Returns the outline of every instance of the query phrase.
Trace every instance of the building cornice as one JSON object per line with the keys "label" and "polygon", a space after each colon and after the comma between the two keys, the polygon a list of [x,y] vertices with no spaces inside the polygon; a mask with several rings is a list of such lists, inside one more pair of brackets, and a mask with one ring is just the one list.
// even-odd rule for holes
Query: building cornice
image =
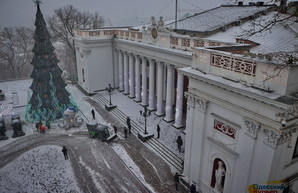
{"label": "building cornice", "polygon": [[265,125],[270,128],[280,128],[281,126],[280,122],[278,121],[273,120],[269,118],[256,113],[252,111],[246,109],[238,105],[236,105],[228,101],[223,100],[219,98],[195,89],[191,89],[187,92],[193,94],[208,101],[212,102],[221,106],[225,108],[238,113],[242,115],[243,116],[256,121],[257,122],[261,122],[263,126],[264,125]]}
{"label": "building cornice", "polygon": [[206,78],[206,74],[203,73],[198,70],[193,69],[190,67],[186,67],[188,68],[180,68],[178,71],[187,76],[210,85],[212,85],[236,94],[245,97],[249,98],[268,105],[281,110],[282,111],[286,110],[289,106],[289,105],[283,103],[275,100],[269,97],[259,95],[255,93],[250,92],[243,89],[238,88],[230,86],[219,81],[214,80],[207,77]]}
{"label": "building cornice", "polygon": [[[159,46],[149,44],[140,42],[135,42],[128,40],[119,39],[115,39],[116,44],[115,47],[117,49],[125,50],[129,52],[135,53],[137,55],[141,55],[149,58],[153,58],[157,60],[162,61],[173,64],[177,67],[187,67],[191,65],[192,57],[192,52],[188,51],[183,51],[175,49],[168,48],[164,48]],[[165,55],[163,54],[165,54],[172,57],[173,58],[172,60],[166,59]],[[150,55],[150,51],[152,52]]]}

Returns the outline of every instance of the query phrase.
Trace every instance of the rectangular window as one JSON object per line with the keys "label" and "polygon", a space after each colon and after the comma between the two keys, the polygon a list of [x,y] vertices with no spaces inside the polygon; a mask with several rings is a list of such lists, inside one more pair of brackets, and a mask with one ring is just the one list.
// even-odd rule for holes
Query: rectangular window
{"label": "rectangular window", "polygon": [[298,138],[297,138],[295,147],[293,155],[293,159],[296,158],[298,158]]}
{"label": "rectangular window", "polygon": [[204,47],[204,41],[199,40],[195,40],[194,43],[194,47]]}
{"label": "rectangular window", "polygon": [[171,44],[176,45],[178,45],[178,38],[172,37],[171,36],[170,42],[171,40]]}
{"label": "rectangular window", "polygon": [[190,47],[190,39],[182,38],[182,46],[189,47]]}
{"label": "rectangular window", "polygon": [[137,37],[138,39],[142,39],[142,33],[137,33]]}
{"label": "rectangular window", "polygon": [[135,32],[131,32],[131,38],[135,38],[136,37],[136,33]]}

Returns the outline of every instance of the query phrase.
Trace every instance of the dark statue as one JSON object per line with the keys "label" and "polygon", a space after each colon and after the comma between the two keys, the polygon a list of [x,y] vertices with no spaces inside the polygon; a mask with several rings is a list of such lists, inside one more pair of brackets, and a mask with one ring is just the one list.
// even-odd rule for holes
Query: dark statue
{"label": "dark statue", "polygon": [[19,115],[15,115],[12,117],[12,121],[13,133],[12,138],[23,136],[25,135],[25,134],[22,129],[22,122],[21,124],[20,116]]}
{"label": "dark statue", "polygon": [[6,135],[6,129],[5,125],[4,120],[1,116],[0,119],[0,140],[7,140],[8,138]]}

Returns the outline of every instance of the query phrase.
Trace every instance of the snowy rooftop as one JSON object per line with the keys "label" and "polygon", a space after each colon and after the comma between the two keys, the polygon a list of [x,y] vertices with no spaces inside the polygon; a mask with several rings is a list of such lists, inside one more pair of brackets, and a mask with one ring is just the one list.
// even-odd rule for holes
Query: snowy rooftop
{"label": "snowy rooftop", "polygon": [[[183,29],[189,31],[195,31],[199,32],[212,31],[224,26],[243,19],[254,15],[263,11],[265,11],[269,8],[271,7],[267,6],[221,6],[195,15],[181,20],[177,22],[177,29]],[[173,29],[174,29],[174,23],[171,24],[167,26]]]}
{"label": "snowy rooftop", "polygon": [[[251,22],[247,22],[239,26],[235,26],[228,29],[224,32],[220,32],[207,37],[214,40],[219,40],[227,42],[231,42],[236,43],[236,38],[247,39],[256,43],[260,45],[251,48],[251,52],[258,53],[274,53],[283,51],[288,52],[292,52],[297,50],[296,45],[298,45],[298,41],[297,37],[298,33],[297,23],[288,20],[287,23],[276,23],[270,30],[245,38],[243,35],[244,30],[248,30],[251,29],[253,24]],[[258,20],[264,22],[268,21],[274,17],[275,11],[265,16],[260,17]]]}

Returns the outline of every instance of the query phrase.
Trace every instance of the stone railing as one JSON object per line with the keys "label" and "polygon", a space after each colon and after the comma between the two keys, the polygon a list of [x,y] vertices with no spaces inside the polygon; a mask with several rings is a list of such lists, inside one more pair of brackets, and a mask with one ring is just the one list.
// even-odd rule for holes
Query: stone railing
{"label": "stone railing", "polygon": [[236,72],[243,74],[245,74],[251,76],[255,76],[256,70],[256,62],[255,62],[252,60],[244,59],[240,57],[239,58],[226,55],[218,54],[211,54],[211,60],[210,65]]}
{"label": "stone railing", "polygon": [[216,41],[200,38],[195,37],[179,36],[174,36],[169,33],[168,34],[164,33],[162,36],[164,41],[162,42],[156,42],[152,41],[151,33],[144,33],[140,31],[132,30],[130,30],[127,28],[123,29],[109,29],[87,30],[79,30],[75,33],[77,37],[88,38],[100,38],[98,39],[112,38],[115,34],[118,39],[124,39],[133,41],[137,41],[147,43],[151,43],[156,44],[163,47],[172,48],[188,51],[192,51],[192,47],[207,47],[222,46],[231,45],[231,43],[227,43]]}

